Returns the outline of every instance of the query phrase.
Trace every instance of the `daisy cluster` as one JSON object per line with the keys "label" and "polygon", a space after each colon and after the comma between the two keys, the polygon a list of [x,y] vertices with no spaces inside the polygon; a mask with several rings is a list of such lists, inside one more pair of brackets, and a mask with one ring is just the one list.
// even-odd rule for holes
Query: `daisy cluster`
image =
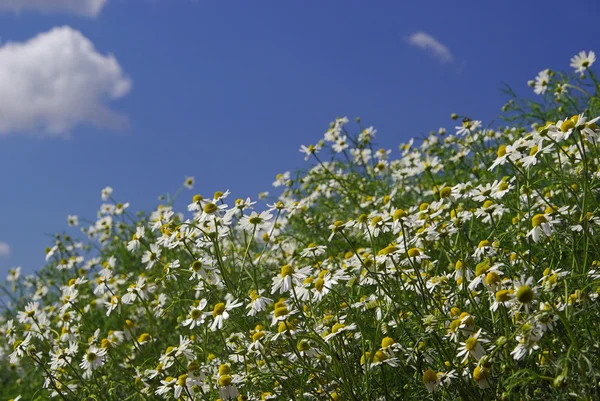
{"label": "daisy cluster", "polygon": [[[484,128],[482,122],[465,117],[452,132],[442,128],[419,141],[401,144],[399,154],[373,146],[377,131],[356,121],[355,131],[347,118],[336,118],[317,143],[300,149],[314,164],[306,172],[278,174],[274,183],[281,193],[271,201],[231,198],[228,190],[209,195],[191,194],[179,209],[180,199],[161,202],[150,214],[130,212],[129,203],[116,201],[111,187],[104,188],[97,220],[84,227],[76,216],[68,216],[69,226],[79,227],[82,234],[60,234],[46,252],[47,266],[33,276],[22,276],[20,268],[11,269],[4,288],[8,304],[0,318],[0,376],[4,394],[15,399],[178,400],[274,400],[523,399],[598,399],[600,395],[600,164],[598,116],[589,113],[599,99],[598,84],[588,100],[569,98],[582,112],[558,116],[561,111],[536,109],[540,121],[528,126]],[[572,62],[578,78],[583,74],[595,84],[592,53],[577,55]],[[195,181],[188,176],[182,188],[194,189]]]}

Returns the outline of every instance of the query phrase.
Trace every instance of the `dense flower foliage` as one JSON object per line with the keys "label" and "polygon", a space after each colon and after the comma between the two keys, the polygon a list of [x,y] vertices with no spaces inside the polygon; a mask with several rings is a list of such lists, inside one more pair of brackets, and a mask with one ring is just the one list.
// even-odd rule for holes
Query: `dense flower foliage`
{"label": "dense flower foliage", "polygon": [[[374,148],[375,129],[337,117],[317,144],[300,147],[314,164],[307,172],[280,174],[273,185],[282,191],[272,203],[247,199],[231,200],[227,191],[208,196],[188,195],[187,207],[177,210],[169,198],[150,213],[131,214],[128,203],[116,201],[111,188],[104,188],[97,220],[80,228],[85,238],[75,233],[57,235],[55,244],[46,250],[47,268],[25,278],[18,267],[10,270],[5,291],[9,304],[0,319],[0,386],[7,397],[112,400],[176,399],[189,400],[239,400],[558,399],[598,399],[600,375],[600,158],[597,121],[598,82],[590,68],[596,56],[582,52],[571,60],[575,76],[544,70],[531,84],[544,102],[512,100],[503,108],[509,118],[532,124],[491,129],[465,116],[452,134],[443,128],[420,141],[402,144],[397,158],[388,150]],[[70,227],[84,224],[75,216],[67,217]],[[195,179],[187,177],[182,188],[193,189]]]}

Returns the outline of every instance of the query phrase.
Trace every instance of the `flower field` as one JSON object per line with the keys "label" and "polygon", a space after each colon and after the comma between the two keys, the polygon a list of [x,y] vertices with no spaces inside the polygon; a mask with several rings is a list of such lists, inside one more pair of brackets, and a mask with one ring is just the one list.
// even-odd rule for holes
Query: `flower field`
{"label": "flower field", "polygon": [[504,127],[486,128],[481,121],[454,114],[451,127],[401,145],[397,159],[390,150],[375,148],[376,130],[345,118],[335,118],[320,141],[300,147],[310,165],[305,171],[281,173],[273,184],[280,194],[276,199],[230,199],[228,191],[196,194],[193,177],[188,177],[174,198],[166,197],[152,212],[135,214],[110,186],[103,190],[97,220],[85,224],[76,216],[69,216],[70,231],[58,235],[46,252],[47,266],[29,277],[12,268],[2,290],[7,303],[0,316],[0,398],[18,400],[334,400],[600,400],[600,153],[599,149],[600,83],[592,70],[595,54],[582,52],[571,59],[571,71],[563,73],[544,70],[530,83],[536,100],[520,99],[507,87],[510,99],[503,108]]}

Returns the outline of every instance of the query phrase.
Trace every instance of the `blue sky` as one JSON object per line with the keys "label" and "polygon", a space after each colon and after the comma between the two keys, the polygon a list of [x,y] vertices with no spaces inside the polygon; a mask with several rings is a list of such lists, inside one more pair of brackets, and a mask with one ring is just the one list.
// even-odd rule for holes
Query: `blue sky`
{"label": "blue sky", "polygon": [[[570,58],[581,50],[599,50],[600,26],[591,22],[600,10],[598,1],[582,1],[575,7],[565,2],[502,2],[294,1],[74,0],[24,0],[18,11],[10,0],[0,0],[0,276],[10,267],[21,265],[28,273],[44,264],[44,248],[53,242],[46,234],[65,230],[67,214],[93,219],[100,204],[100,189],[110,184],[117,199],[131,202],[133,210],[147,210],[157,205],[157,195],[175,191],[187,176],[196,176],[195,193],[208,194],[230,188],[234,197],[251,196],[270,189],[276,173],[307,166],[297,148],[318,140],[336,116],[361,117],[364,124],[376,126],[378,145],[396,150],[398,144],[437,128],[454,126],[448,115],[453,112],[490,122],[496,119],[506,98],[499,92],[504,81],[525,96],[532,92],[525,84],[544,68],[568,70]],[[437,46],[437,52],[410,43],[409,38],[418,32],[417,43]]]}

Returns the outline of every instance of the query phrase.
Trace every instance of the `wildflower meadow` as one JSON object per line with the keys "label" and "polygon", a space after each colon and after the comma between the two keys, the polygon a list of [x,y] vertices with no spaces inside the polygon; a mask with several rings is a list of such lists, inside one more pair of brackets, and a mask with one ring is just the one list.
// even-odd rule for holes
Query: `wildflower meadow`
{"label": "wildflower meadow", "polygon": [[503,126],[490,127],[470,116],[452,115],[451,126],[400,145],[398,153],[376,147],[378,131],[359,119],[335,118],[321,138],[299,149],[306,155],[307,169],[280,173],[273,185],[278,196],[232,199],[227,188],[209,195],[189,176],[174,196],[164,196],[152,212],[137,212],[109,186],[101,190],[101,204],[95,221],[69,215],[68,226],[45,251],[46,266],[32,275],[23,275],[19,266],[11,269],[2,290],[3,308],[0,314],[0,398],[15,400],[355,400],[599,400],[600,394],[600,153],[599,148],[600,82],[592,67],[596,59],[592,51],[575,54],[565,72],[543,70],[529,84],[532,93],[524,98],[506,87],[508,101],[502,110]]}

